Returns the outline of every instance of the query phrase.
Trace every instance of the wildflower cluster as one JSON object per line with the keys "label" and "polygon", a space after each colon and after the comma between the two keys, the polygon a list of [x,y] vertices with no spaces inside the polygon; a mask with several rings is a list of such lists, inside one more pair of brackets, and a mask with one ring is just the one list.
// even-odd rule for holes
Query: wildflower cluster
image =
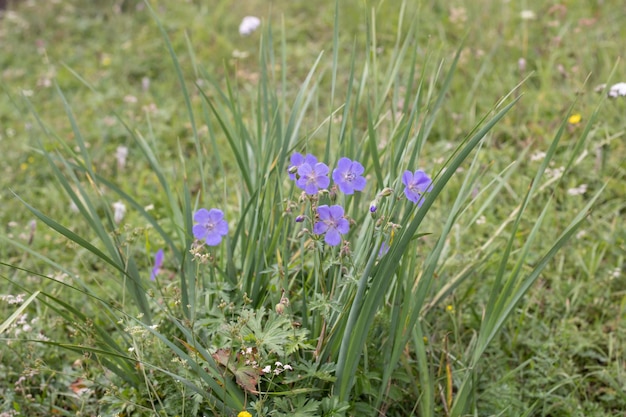
{"label": "wildflower cluster", "polygon": [[[331,181],[328,174],[330,170],[326,164],[318,161],[314,155],[309,154],[305,156],[299,153],[294,153],[291,158],[288,172],[290,179],[294,180],[296,184],[309,198],[314,213],[313,228],[313,233],[317,235],[324,235],[324,242],[331,246],[339,245],[342,240],[342,235],[348,234],[350,227],[350,221],[346,218],[344,208],[340,205],[317,204],[318,200],[314,197],[319,194],[328,193],[332,203],[338,190],[347,195],[362,191],[366,188],[367,181],[363,174],[365,170],[362,164],[345,157],[339,159],[336,167],[332,172],[333,187],[327,191]],[[429,176],[421,169],[414,172],[405,171],[402,177],[402,181],[405,187],[404,193],[408,200],[421,206],[424,200],[423,194],[432,190],[432,182]],[[370,204],[369,210],[372,215],[376,212],[381,198],[391,195],[394,189],[384,188]],[[299,223],[306,221],[306,216],[300,215],[294,220]]]}
{"label": "wildflower cluster", "polygon": [[[310,154],[304,156],[299,153],[293,153],[288,169],[289,177],[296,182],[296,186],[303,190],[305,194],[311,197],[317,195],[320,191],[328,188],[330,184],[330,179],[328,175],[330,170],[326,164],[318,161],[316,157]],[[340,205],[325,205],[314,206],[315,214],[315,221],[313,227],[313,232],[318,235],[324,235],[324,242],[331,246],[335,246],[341,243],[341,236],[349,232],[350,225],[349,221],[345,216],[344,208]],[[363,165],[346,157],[341,157],[338,162],[337,166],[332,173],[332,178],[335,184],[333,194],[337,187],[343,194],[352,195],[357,191],[361,191],[365,188],[367,181],[363,176],[364,170]],[[305,216],[297,216],[296,223],[305,221]]]}
{"label": "wildflower cluster", "polygon": [[[350,221],[346,216],[344,207],[338,204],[319,204],[319,195],[327,194],[331,203],[335,202],[337,190],[348,196],[364,190],[368,182],[363,175],[365,171],[364,166],[359,162],[342,156],[338,161],[336,167],[329,176],[330,168],[311,154],[294,153],[291,157],[288,172],[289,177],[303,193],[311,204],[312,223],[312,232],[316,235],[324,237],[324,242],[330,246],[336,246],[342,243],[342,236],[348,234],[350,229]],[[228,233],[229,227],[222,210],[215,208],[209,209],[201,208],[193,214],[194,225],[192,231],[194,238],[205,243],[209,246],[217,246]],[[422,169],[414,172],[406,170],[402,176],[402,182],[405,186],[404,193],[407,199],[421,207],[424,200],[424,194],[432,190],[432,180]],[[153,281],[163,268],[164,253],[161,249],[156,252],[150,277]],[[390,195],[395,191],[391,188],[385,187],[370,204],[369,211],[374,216],[381,199]],[[380,250],[379,256],[384,255],[389,249],[390,242],[384,242]],[[288,304],[281,301],[275,310],[280,314]],[[301,223],[308,219],[306,215],[300,214],[295,218],[295,222]],[[192,250],[194,258],[198,258],[197,248]],[[331,177],[334,184],[330,189]]]}

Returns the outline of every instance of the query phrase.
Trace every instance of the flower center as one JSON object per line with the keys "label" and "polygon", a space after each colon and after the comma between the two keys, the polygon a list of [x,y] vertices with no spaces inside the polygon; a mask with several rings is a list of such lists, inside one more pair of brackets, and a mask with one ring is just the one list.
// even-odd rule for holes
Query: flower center
{"label": "flower center", "polygon": [[352,172],[350,171],[344,174],[344,180],[348,182],[353,182],[356,177],[356,175]]}
{"label": "flower center", "polygon": [[330,227],[328,228],[336,229],[338,226],[338,220],[333,218],[329,218],[331,219],[328,219],[324,222]]}

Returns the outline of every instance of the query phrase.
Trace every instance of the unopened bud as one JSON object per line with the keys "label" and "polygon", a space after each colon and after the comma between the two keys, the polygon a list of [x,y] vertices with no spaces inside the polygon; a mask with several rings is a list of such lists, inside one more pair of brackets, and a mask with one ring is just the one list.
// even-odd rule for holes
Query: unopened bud
{"label": "unopened bud", "polygon": [[283,303],[279,303],[275,305],[275,310],[277,314],[281,315],[283,314],[285,309],[285,305]]}
{"label": "unopened bud", "polygon": [[379,196],[384,197],[386,197],[392,194],[394,190],[392,188],[388,187],[385,187],[379,194]]}
{"label": "unopened bud", "polygon": [[336,202],[337,196],[336,188],[334,185],[329,191],[328,195],[331,202],[334,203]]}
{"label": "unopened bud", "polygon": [[374,214],[377,210],[377,201],[375,200],[371,202],[369,208],[370,213]]}
{"label": "unopened bud", "polygon": [[298,223],[302,223],[305,219],[306,218],[302,215],[300,215],[296,217],[295,222]]}

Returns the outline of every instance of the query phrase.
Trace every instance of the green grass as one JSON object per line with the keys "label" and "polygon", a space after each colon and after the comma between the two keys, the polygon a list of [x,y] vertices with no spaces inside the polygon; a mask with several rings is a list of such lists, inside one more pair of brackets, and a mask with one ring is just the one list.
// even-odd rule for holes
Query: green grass
{"label": "green grass", "polygon": [[[624,9],[620,1],[563,3],[493,1],[460,7],[440,1],[401,1],[339,1],[338,30],[333,33],[335,3],[277,1],[151,2],[177,58],[174,65],[159,26],[142,1],[71,1],[20,4],[2,18],[1,166],[2,272],[0,294],[43,293],[27,303],[28,322],[14,323],[15,304],[0,301],[6,344],[0,348],[0,412],[18,411],[23,415],[152,415],[157,408],[175,416],[219,411],[256,401],[257,411],[308,415],[376,415],[467,415],[614,416],[626,409],[626,338],[625,209],[625,98],[607,100],[593,89],[599,84],[623,81]],[[402,245],[371,270],[366,268],[370,236],[353,226],[352,247],[356,266],[345,275],[337,258],[323,251],[314,262],[286,251],[298,231],[283,213],[286,200],[301,208],[281,177],[290,151],[306,149],[327,162],[345,154],[364,159],[370,183],[393,187],[410,158],[399,145],[405,133],[417,136],[416,164],[434,177],[482,119],[508,94],[519,100],[486,135],[478,147],[423,212],[410,212],[385,200],[380,211],[398,214],[404,227],[395,237]],[[265,334],[268,358],[291,345],[283,340],[292,330],[300,345],[294,348],[307,387],[282,374],[294,397],[248,396],[231,377],[219,381],[215,351]],[[229,242],[213,254],[232,263],[200,270],[187,254],[192,209],[221,206],[232,220]],[[158,286],[143,294],[87,247],[93,244],[120,265],[130,258],[138,270],[125,278],[147,280],[156,248],[167,247],[170,253]],[[518,291],[548,250],[587,203],[594,207],[525,293]],[[110,189],[97,189],[83,178],[105,178],[137,202],[117,230],[111,222],[111,203],[121,198]],[[70,200],[53,168],[76,175],[65,183],[91,205],[91,220],[69,211]],[[281,288],[287,288],[292,317],[301,321],[309,310],[318,313],[298,331],[271,309],[281,301]],[[240,37],[236,28],[245,14],[262,16],[264,27],[249,37]],[[38,221],[20,199],[65,227],[70,240]],[[352,200],[349,213],[360,224],[369,224],[360,213],[379,189]],[[305,288],[335,283],[339,295],[323,291],[307,301]],[[128,166],[118,169],[114,153],[119,145],[129,146]],[[411,127],[403,117],[418,96],[420,113]],[[536,153],[548,151],[551,161],[543,178],[535,177],[542,164]],[[364,311],[347,311],[362,287]],[[55,84],[66,99],[78,129],[73,129]],[[325,342],[319,364],[312,355],[320,335]],[[462,48],[449,85],[445,76],[461,44]],[[549,181],[552,169],[567,167],[562,179]],[[271,22],[273,51],[262,40]],[[583,117],[578,125],[565,122],[571,111]],[[523,217],[515,212],[531,189]],[[175,64],[179,67],[189,95],[181,90]],[[154,225],[136,208],[149,206]],[[197,387],[230,393],[216,398]],[[146,328],[150,314],[159,324],[158,330]],[[86,396],[74,393],[82,384],[93,390]],[[522,9],[533,10],[535,19],[521,19]],[[419,273],[429,286],[411,285]],[[583,196],[567,191],[586,183]],[[418,254],[413,261],[403,260],[406,249]],[[252,324],[242,329],[235,324],[243,316]],[[504,293],[524,295],[516,305]],[[34,339],[48,337],[48,344],[15,340]],[[298,94],[309,73],[311,77],[298,103]],[[193,111],[195,127],[191,124],[185,97]],[[406,56],[397,56],[408,37]],[[275,91],[263,92],[258,86],[275,86]],[[417,227],[426,236],[412,240]],[[487,344],[491,326],[499,330]],[[409,317],[412,331],[402,335]],[[52,134],[43,135],[39,120]],[[124,361],[127,355],[146,363]],[[396,277],[386,282],[369,277]],[[248,57],[233,58],[235,49]],[[45,278],[55,276],[69,285]]]}

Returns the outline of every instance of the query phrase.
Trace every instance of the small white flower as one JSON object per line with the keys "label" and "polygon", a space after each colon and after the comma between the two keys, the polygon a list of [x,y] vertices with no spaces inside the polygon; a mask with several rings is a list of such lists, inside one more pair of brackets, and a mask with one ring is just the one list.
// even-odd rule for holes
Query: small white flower
{"label": "small white flower", "polygon": [[288,364],[285,364],[284,367],[285,370],[290,370],[290,371],[294,369]]}
{"label": "small white flower", "polygon": [[125,146],[118,146],[116,150],[116,152],[115,156],[117,160],[117,164],[119,169],[121,169],[125,168],[128,154],[128,148]]}
{"label": "small white flower", "polygon": [[618,278],[621,274],[621,269],[618,267],[611,272],[611,277],[614,278]]}
{"label": "small white flower", "polygon": [[277,367],[282,367],[283,365],[281,362],[277,361],[275,363],[276,368]]}
{"label": "small white flower", "polygon": [[249,52],[244,51],[240,51],[236,49],[232,52],[232,57],[236,59],[243,59],[248,57],[249,56]]}
{"label": "small white flower", "polygon": [[486,219],[484,215],[481,216],[476,220],[476,224],[481,225],[486,223]]}
{"label": "small white flower", "polygon": [[536,15],[534,11],[530,10],[522,10],[520,15],[522,20],[532,20],[536,18]]}
{"label": "small white flower", "polygon": [[581,230],[576,234],[576,238],[579,239],[583,238],[587,233],[586,230]]}
{"label": "small white flower", "polygon": [[567,190],[567,192],[568,194],[573,196],[580,195],[584,194],[587,190],[587,184],[581,184],[579,187],[571,188]]}
{"label": "small white flower", "polygon": [[626,96],[626,82],[621,82],[611,86],[609,91],[608,93],[608,97],[613,98],[620,96]]}
{"label": "small white flower", "polygon": [[126,95],[124,98],[124,102],[132,104],[135,103],[137,103],[138,100],[137,97],[136,97],[132,95]]}
{"label": "small white flower", "polygon": [[121,222],[125,215],[126,211],[126,206],[120,201],[113,203],[114,215],[114,221],[117,225]]}
{"label": "small white flower", "polygon": [[545,158],[546,154],[545,152],[540,151],[531,155],[530,159],[533,161],[543,160]]}
{"label": "small white flower", "polygon": [[254,16],[245,16],[239,26],[239,32],[241,36],[248,36],[253,32],[259,27],[261,22],[259,18]]}
{"label": "small white flower", "polygon": [[268,365],[262,369],[262,372],[265,373],[271,373],[271,367],[272,366]]}
{"label": "small white flower", "polygon": [[246,354],[252,354],[253,352],[253,348],[251,347],[247,347],[246,350]]}

